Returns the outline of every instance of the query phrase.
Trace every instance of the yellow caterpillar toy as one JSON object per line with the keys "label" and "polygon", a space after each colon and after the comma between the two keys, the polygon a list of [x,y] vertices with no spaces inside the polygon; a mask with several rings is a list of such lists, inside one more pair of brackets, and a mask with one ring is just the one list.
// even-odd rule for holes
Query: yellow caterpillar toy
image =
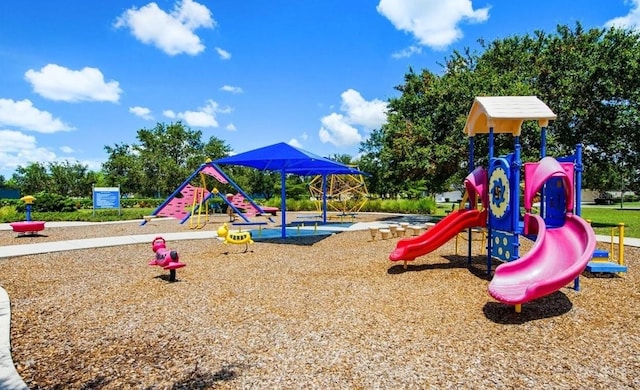
{"label": "yellow caterpillar toy", "polygon": [[227,223],[225,223],[220,227],[218,228],[217,233],[218,237],[223,238],[223,242],[226,244],[245,244],[245,253],[248,249],[248,245],[254,243],[252,236],[250,231],[240,232],[229,232]]}

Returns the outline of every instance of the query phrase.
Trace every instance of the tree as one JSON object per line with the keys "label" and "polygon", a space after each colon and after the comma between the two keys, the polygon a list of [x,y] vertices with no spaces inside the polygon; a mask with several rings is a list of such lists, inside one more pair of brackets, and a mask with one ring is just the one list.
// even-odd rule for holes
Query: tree
{"label": "tree", "polygon": [[[557,114],[557,119],[550,124],[548,135],[549,154],[559,156],[573,155],[577,143],[584,143],[585,184],[594,189],[619,188],[619,178],[623,168],[637,166],[638,160],[637,150],[640,145],[640,136],[636,133],[640,119],[638,108],[640,89],[640,33],[617,28],[584,30],[579,23],[573,29],[567,26],[558,26],[556,34],[548,34],[538,31],[533,36],[513,37],[494,42],[482,56],[481,60],[489,67],[496,69],[515,69],[520,81],[531,85],[531,90]],[[523,147],[523,150],[534,150],[538,148]]]}
{"label": "tree", "polygon": [[[473,99],[477,96],[536,95],[556,113],[558,118],[550,123],[547,135],[547,155],[559,156],[573,154],[578,143],[584,144],[585,184],[595,189],[618,188],[622,173],[631,185],[640,185],[638,170],[634,169],[639,163],[640,134],[636,130],[640,124],[640,33],[616,28],[583,30],[579,23],[573,28],[558,25],[555,35],[537,31],[533,35],[513,36],[488,43],[481,42],[483,53],[455,52],[446,59],[443,74],[437,75],[427,70],[417,73],[410,69],[405,76],[405,83],[395,88],[402,94],[398,97],[390,99],[387,123],[361,144],[362,160],[368,172],[380,175],[369,180],[378,184],[370,186],[379,191],[383,184],[389,191],[398,192],[423,187],[429,192],[443,191],[456,182],[460,184],[468,171],[468,141],[462,132]],[[537,161],[540,157],[540,132],[536,124],[525,122],[520,140],[523,161]],[[487,137],[475,137],[476,165],[487,165]],[[495,144],[495,155],[501,155],[513,150],[512,136],[498,135]]]}
{"label": "tree", "polygon": [[21,193],[28,195],[43,192],[69,197],[86,197],[91,196],[92,186],[96,181],[96,173],[89,171],[88,166],[76,162],[65,161],[63,162],[52,162],[47,164],[39,163],[32,163],[25,167],[19,166],[14,173],[11,180],[10,180],[12,187],[20,189]]}
{"label": "tree", "polygon": [[141,161],[134,152],[133,148],[129,145],[125,144],[116,144],[112,147],[106,145],[104,148],[108,155],[107,161],[102,166],[106,184],[110,186],[119,186],[122,194],[134,194],[143,193],[142,168]]}
{"label": "tree", "polygon": [[35,162],[25,166],[27,167],[18,166],[12,176],[12,180],[16,183],[22,194],[27,195],[32,195],[42,191],[47,191],[50,187],[50,179],[45,165],[41,163]]}
{"label": "tree", "polygon": [[359,169],[369,174],[365,179],[367,186],[369,192],[375,194],[385,194],[394,192],[392,188],[387,183],[389,171],[387,165],[387,161],[382,158],[382,150],[384,146],[383,140],[384,132],[380,129],[376,129],[371,132],[370,137],[362,142],[359,151],[364,153],[359,160]]}
{"label": "tree", "polygon": [[53,162],[48,164],[48,169],[50,181],[50,187],[47,191],[65,196],[76,197],[90,196],[92,191],[92,186],[95,182],[95,175],[88,170],[88,166],[82,164],[78,162],[72,163],[68,161],[62,162]]}
{"label": "tree", "polygon": [[249,190],[253,194],[257,194],[267,200],[272,198],[276,193],[276,188],[279,188],[280,182],[280,173],[272,171],[260,171],[256,169],[250,169],[248,173]]}
{"label": "tree", "polygon": [[213,136],[205,143],[201,142],[202,132],[188,128],[180,122],[169,124],[159,123],[152,129],[140,129],[137,133],[138,143],[130,145],[126,144],[117,144],[112,147],[104,146],[109,156],[103,167],[107,182],[120,185],[123,192],[128,193],[138,193],[144,196],[165,196],[172,192],[208,158],[215,159],[225,156],[232,150],[221,140]]}

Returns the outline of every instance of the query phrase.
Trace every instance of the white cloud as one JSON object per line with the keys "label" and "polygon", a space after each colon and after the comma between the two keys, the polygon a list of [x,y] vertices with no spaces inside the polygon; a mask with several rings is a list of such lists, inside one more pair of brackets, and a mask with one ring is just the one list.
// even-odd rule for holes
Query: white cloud
{"label": "white cloud", "polygon": [[240,94],[244,92],[242,88],[228,85],[225,85],[219,89],[222,91],[229,92],[233,94]]}
{"label": "white cloud", "polygon": [[297,138],[293,138],[287,143],[290,145],[298,148],[302,148],[304,147],[302,142],[300,141],[307,141],[308,139],[309,138],[307,133],[305,132],[303,132],[300,136],[300,140]]}
{"label": "white cloud", "polygon": [[225,60],[229,60],[231,58],[231,54],[227,51],[221,48],[217,47],[215,49],[221,59]]}
{"label": "white cloud", "polygon": [[201,107],[196,111],[187,110],[187,111],[177,113],[171,110],[167,110],[163,111],[163,115],[169,118],[183,120],[187,125],[197,127],[220,127],[216,118],[216,114],[221,113],[229,113],[233,110],[230,107],[220,108],[219,104],[212,100],[208,100],[205,106]]}
{"label": "white cloud", "polygon": [[35,147],[36,141],[35,136],[28,135],[18,131],[6,130],[0,130],[0,150],[7,152],[17,152],[26,149],[31,149]]}
{"label": "white cloud", "polygon": [[31,101],[27,99],[20,101],[14,101],[10,99],[4,99],[0,98],[0,126],[7,126],[16,127],[25,130],[29,130],[42,133],[54,133],[62,131],[69,131],[74,129],[60,119],[52,117],[52,114],[46,111],[42,111],[34,107]]}
{"label": "white cloud", "polygon": [[366,101],[359,92],[352,89],[350,89],[342,93],[342,101],[341,110],[347,113],[350,123],[363,126],[370,130],[380,127],[386,120],[387,103],[377,99],[370,101]]}
{"label": "white cloud", "polygon": [[[105,160],[100,160],[102,161],[94,160],[81,160],[81,161],[73,159],[72,161],[76,161],[81,164],[87,166],[89,170],[93,171],[98,172],[102,170],[102,165],[107,161]],[[68,159],[63,159],[66,160],[70,160]]]}
{"label": "white cloud", "polygon": [[355,145],[361,142],[362,138],[357,129],[349,124],[347,118],[340,114],[334,113],[321,118],[322,126],[319,132],[319,136],[322,143],[331,143],[337,146],[344,146]]}
{"label": "white cloud", "polygon": [[154,119],[149,108],[139,106],[129,107],[129,112],[143,119],[148,120],[152,120]]}
{"label": "white cloud", "polygon": [[387,103],[377,99],[370,101],[365,100],[357,90],[349,89],[341,94],[342,101],[340,110],[345,114],[332,113],[322,118],[321,121],[322,125],[319,131],[319,136],[322,143],[331,143],[337,146],[350,146],[355,145],[361,142],[363,138],[358,129],[358,127],[364,130],[371,130],[381,127],[386,121]]}
{"label": "white cloud", "polygon": [[632,8],[627,15],[620,17],[615,18],[610,20],[605,23],[606,28],[614,27],[623,28],[635,29],[636,30],[640,29],[640,0],[629,0],[624,2],[630,4]]}
{"label": "white cloud", "polygon": [[48,99],[56,101],[76,102],[83,101],[104,101],[117,103],[122,92],[117,81],[113,81],[105,82],[103,75],[99,69],[86,67],[78,71],[69,69],[55,64],[48,64],[38,71],[30,69],[25,73],[25,79],[32,85],[34,92]]}
{"label": "white cloud", "polygon": [[303,147],[301,143],[295,138],[293,138],[287,143],[290,145],[294,147],[302,149]]}
{"label": "white cloud", "polygon": [[388,19],[397,29],[412,34],[421,45],[441,50],[461,38],[463,34],[458,25],[464,21],[473,23],[486,21],[489,17],[489,7],[473,10],[472,0],[450,0],[446,1],[436,0],[380,0],[376,10]]}
{"label": "white cloud", "polygon": [[18,131],[8,130],[0,130],[0,172],[12,172],[19,166],[26,166],[33,162],[53,162],[56,158],[56,154],[45,148],[37,147],[36,138]]}
{"label": "white cloud", "polygon": [[183,53],[195,55],[204,51],[205,47],[198,36],[193,31],[199,28],[214,28],[216,23],[209,9],[205,6],[192,0],[180,0],[175,3],[174,8],[170,13],[163,11],[154,1],[138,9],[134,7],[127,10],[117,19],[114,25],[116,28],[127,27],[137,39],[146,44],[152,44],[169,55],[175,55]]}
{"label": "white cloud", "polygon": [[[19,166],[25,167],[33,163],[38,163],[42,164],[68,161],[72,163],[79,163],[87,166],[89,170],[96,171],[101,171],[103,161],[93,160],[87,160],[79,161],[73,157],[67,156],[59,156],[53,151],[47,148],[38,146],[36,137],[24,133],[19,131],[9,130],[0,130],[0,173],[8,179]],[[65,154],[75,153],[75,150],[68,146],[63,146],[58,148]]]}
{"label": "white cloud", "polygon": [[225,128],[227,129],[225,130],[231,131],[235,131],[237,130],[235,125],[232,123],[228,124]]}
{"label": "white cloud", "polygon": [[178,117],[183,120],[190,126],[201,127],[220,127],[214,115],[203,111],[186,111],[177,115]]}
{"label": "white cloud", "polygon": [[409,47],[398,52],[392,54],[392,58],[396,58],[397,59],[402,58],[406,58],[410,57],[415,54],[421,54],[423,49],[419,46],[413,45]]}

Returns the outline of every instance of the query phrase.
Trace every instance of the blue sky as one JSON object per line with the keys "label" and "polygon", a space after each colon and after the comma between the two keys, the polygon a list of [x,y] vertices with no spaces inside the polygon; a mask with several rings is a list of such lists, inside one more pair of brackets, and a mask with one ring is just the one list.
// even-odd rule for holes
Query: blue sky
{"label": "blue sky", "polygon": [[296,1],[126,0],[91,1],[71,0],[4,0],[0,2],[0,175],[9,178],[18,165],[25,166],[32,162],[77,161],[96,171],[107,157],[103,146],[136,142],[137,130],[180,120],[193,129],[203,131],[203,141],[214,135],[229,144],[236,153],[284,141],[323,156],[338,154],[357,155],[359,143],[385,122],[386,100],[399,95],[393,87],[401,84],[409,67],[441,72],[440,64],[454,49],[475,48],[480,37],[486,41],[542,30],[553,33],[557,24],[573,25],[579,21],[586,28],[615,25],[633,28],[640,25],[640,0],[548,0],[526,1],[500,0],[485,1],[453,0],[322,0]]}

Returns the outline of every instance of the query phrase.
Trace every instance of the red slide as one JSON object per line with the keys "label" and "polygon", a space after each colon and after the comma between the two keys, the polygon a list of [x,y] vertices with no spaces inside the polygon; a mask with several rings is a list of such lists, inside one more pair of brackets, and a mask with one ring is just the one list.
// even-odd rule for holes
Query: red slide
{"label": "red slide", "polygon": [[435,250],[444,244],[464,229],[475,227],[486,227],[487,211],[474,209],[459,209],[451,213],[439,222],[433,227],[418,237],[405,238],[398,241],[396,248],[389,256],[391,261],[412,261],[417,257],[425,255]]}

